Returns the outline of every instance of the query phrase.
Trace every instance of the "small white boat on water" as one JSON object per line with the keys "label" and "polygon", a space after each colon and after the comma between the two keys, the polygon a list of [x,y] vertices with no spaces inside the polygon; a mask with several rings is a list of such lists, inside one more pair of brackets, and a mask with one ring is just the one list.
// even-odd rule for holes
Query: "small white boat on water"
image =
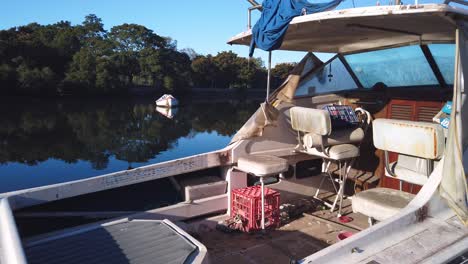
{"label": "small white boat on water", "polygon": [[157,106],[164,107],[174,107],[178,106],[179,102],[178,101],[175,97],[169,94],[165,94],[155,101]]}

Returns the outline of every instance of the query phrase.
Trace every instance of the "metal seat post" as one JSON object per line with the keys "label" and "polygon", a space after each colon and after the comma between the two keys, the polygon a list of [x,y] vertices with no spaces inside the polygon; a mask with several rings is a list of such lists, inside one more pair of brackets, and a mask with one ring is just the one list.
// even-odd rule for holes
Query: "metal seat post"
{"label": "metal seat post", "polygon": [[319,195],[321,187],[322,187],[323,183],[327,176],[328,176],[330,180],[332,183],[333,187],[335,190],[335,192],[339,192],[338,191],[334,183],[334,180],[330,172],[329,173],[329,168],[331,164],[331,160],[326,161],[325,159],[323,160],[324,164],[326,162],[326,165],[322,166],[322,178],[321,180],[314,196],[314,198],[319,199],[318,195]]}
{"label": "metal seat post", "polygon": [[263,177],[260,177],[261,189],[261,204],[262,210],[261,215],[262,213],[261,226],[262,230],[265,230],[265,202],[264,185],[264,181]]}

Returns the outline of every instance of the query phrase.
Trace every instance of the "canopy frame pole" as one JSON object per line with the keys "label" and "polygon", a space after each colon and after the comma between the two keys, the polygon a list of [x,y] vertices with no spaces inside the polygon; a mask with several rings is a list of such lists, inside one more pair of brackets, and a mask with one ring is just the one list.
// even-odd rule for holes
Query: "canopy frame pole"
{"label": "canopy frame pole", "polygon": [[248,17],[247,28],[248,30],[252,29],[252,21],[251,14],[253,10],[257,10],[261,11],[262,10],[262,6],[260,5],[254,5],[256,6],[249,7],[248,10]]}
{"label": "canopy frame pole", "polygon": [[267,86],[266,97],[265,102],[268,102],[269,97],[270,93],[271,77],[271,65],[272,55],[272,51],[269,51],[268,56],[268,63],[267,80]]}

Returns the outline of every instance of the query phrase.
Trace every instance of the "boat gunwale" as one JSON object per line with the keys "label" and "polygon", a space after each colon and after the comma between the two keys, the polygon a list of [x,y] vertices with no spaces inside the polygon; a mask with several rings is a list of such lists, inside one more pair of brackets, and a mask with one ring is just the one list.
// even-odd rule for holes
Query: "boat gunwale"
{"label": "boat gunwale", "polygon": [[[170,177],[184,173],[188,173],[219,166],[232,164],[231,152],[238,144],[233,144],[218,150],[203,153],[148,165],[128,170],[124,170],[77,180],[24,189],[4,193],[0,193],[0,199],[8,197],[13,211],[14,210],[74,197],[122,187],[144,182]],[[118,178],[114,184],[107,184],[106,180],[121,176],[132,176],[132,173],[137,173],[152,169],[159,169],[163,170],[159,175],[141,178],[135,177],[126,181],[118,183]],[[188,169],[182,168],[182,171],[171,171],[166,168],[184,166],[182,162],[187,161],[194,160],[199,159],[201,164]],[[222,160],[222,157],[227,157],[227,160]]]}

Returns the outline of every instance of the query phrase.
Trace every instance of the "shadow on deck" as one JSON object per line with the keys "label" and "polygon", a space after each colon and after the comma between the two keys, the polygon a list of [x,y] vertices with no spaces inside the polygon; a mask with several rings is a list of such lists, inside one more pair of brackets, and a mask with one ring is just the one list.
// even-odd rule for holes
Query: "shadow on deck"
{"label": "shadow on deck", "polygon": [[[186,228],[201,242],[207,247],[211,263],[231,263],[235,264],[248,263],[252,264],[269,263],[292,263],[316,252],[328,246],[339,242],[338,234],[343,231],[355,233],[367,228],[367,217],[352,212],[350,199],[344,200],[343,205],[343,213],[354,219],[348,223],[340,223],[337,218],[337,211],[330,212],[330,209],[322,207],[320,202],[312,197],[321,178],[314,176],[301,179],[295,179],[283,180],[279,183],[267,186],[281,192],[281,203],[288,203],[298,205],[308,204],[310,206],[302,206],[305,210],[279,228],[265,232],[243,233],[238,232],[226,233],[216,229],[216,224],[220,221],[227,219],[228,215],[218,216],[198,221],[189,222]],[[331,183],[325,182],[320,197],[331,201],[335,197]]]}

